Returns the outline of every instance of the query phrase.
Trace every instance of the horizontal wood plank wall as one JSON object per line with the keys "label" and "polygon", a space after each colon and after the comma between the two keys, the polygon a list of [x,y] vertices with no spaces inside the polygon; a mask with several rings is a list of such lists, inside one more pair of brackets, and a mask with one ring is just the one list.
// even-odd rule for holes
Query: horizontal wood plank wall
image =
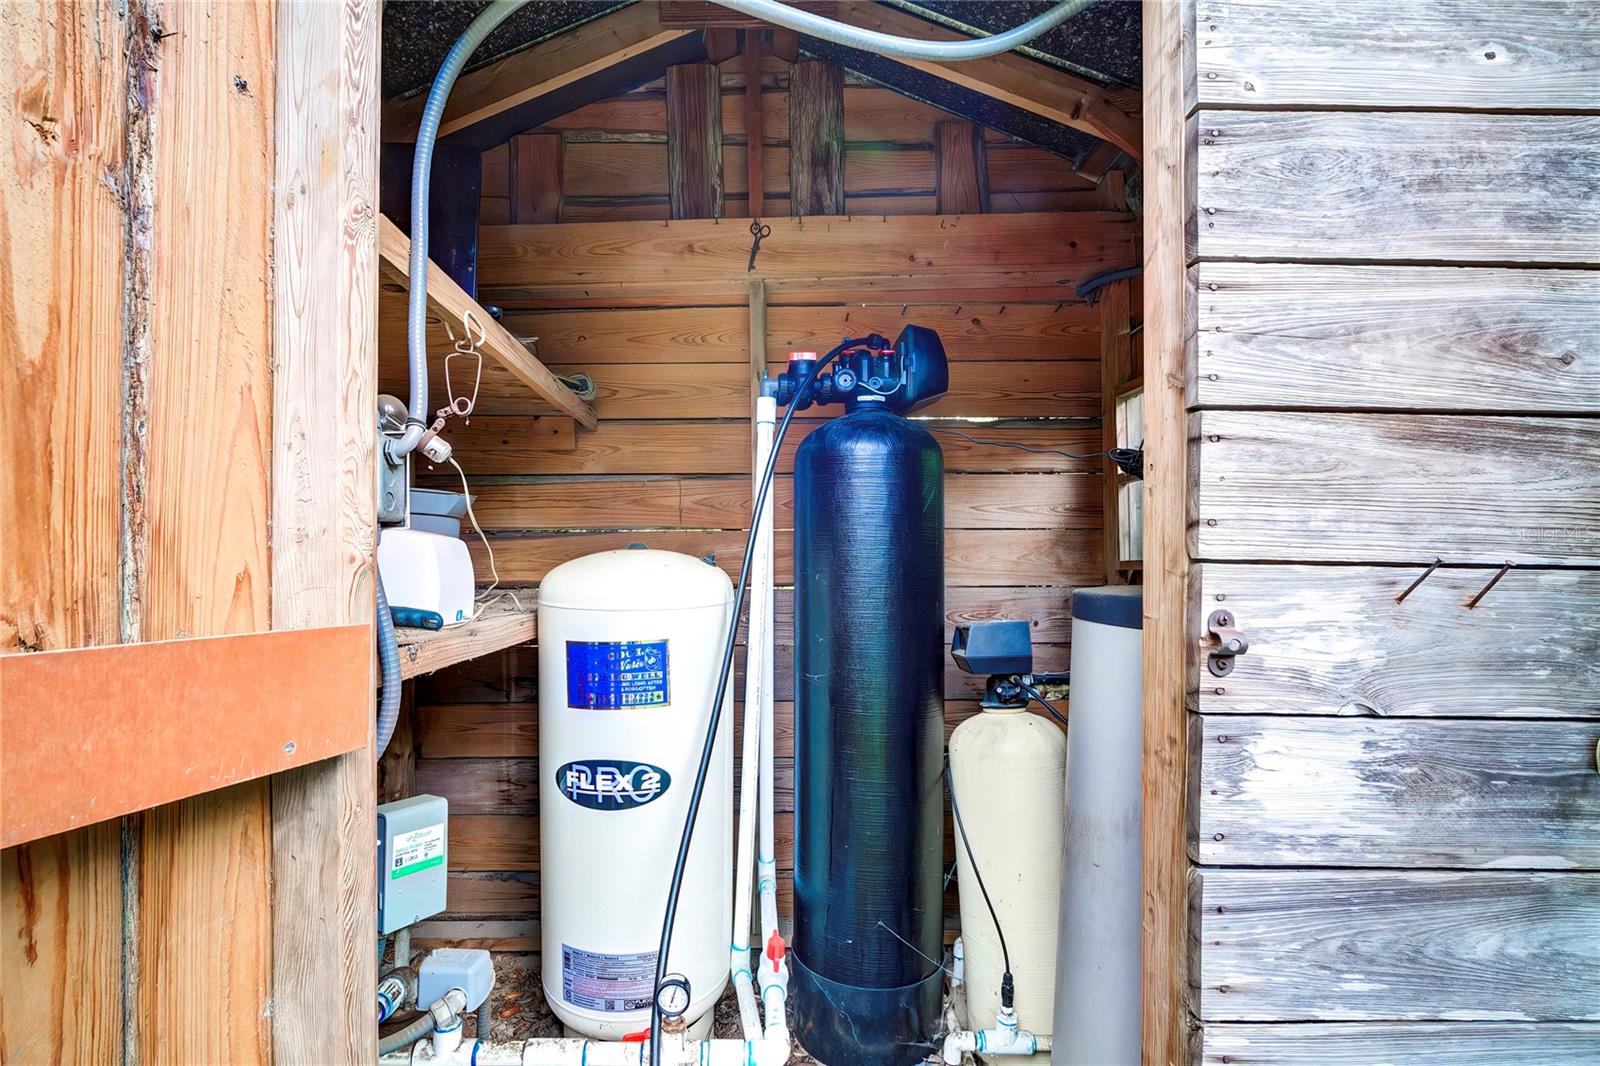
{"label": "horizontal wood plank wall", "polygon": [[1203,1063],[1587,1061],[1600,1054],[1600,999],[1592,969],[1600,950],[1600,853],[1593,844],[1600,785],[1594,762],[1600,726],[1600,352],[1595,348],[1600,226],[1592,184],[1600,156],[1600,15],[1587,3],[1393,5],[1361,0],[1331,29],[1308,4],[1239,0],[1196,2],[1189,389],[1196,634],[1214,610],[1227,609],[1251,642],[1227,677],[1211,672],[1203,644],[1190,663],[1192,1002],[1202,1028],[1190,1050]]}
{"label": "horizontal wood plank wall", "polygon": [[[1070,587],[1103,582],[1100,463],[1067,454],[1095,452],[1100,445],[1100,313],[1077,299],[1066,276],[1132,264],[1134,222],[1103,203],[1067,161],[987,135],[984,153],[992,198],[1038,196],[1032,218],[934,217],[934,126],[950,116],[887,90],[848,82],[844,89],[846,208],[928,218],[788,218],[788,64],[767,59],[764,77],[765,186],[774,231],[756,262],[771,295],[765,343],[773,373],[794,349],[825,350],[851,332],[893,335],[912,322],[938,329],[952,361],[950,393],[926,411],[946,458],[947,624],[996,617],[1031,617],[1040,669],[1067,668]],[[482,290],[508,309],[505,323],[559,373],[587,372],[596,382],[597,430],[574,429],[569,420],[528,417],[525,392],[513,381],[487,375],[474,419],[450,429],[504,585],[534,585],[553,567],[576,556],[641,542],[738,566],[748,523],[750,367],[745,268],[750,238],[742,222],[659,222],[667,218],[667,109],[658,84],[560,117],[539,130],[566,139],[561,226],[488,227],[483,234]],[[453,814],[449,913],[418,932],[420,941],[479,944],[500,950],[537,951],[537,655],[528,645],[416,681],[415,789],[448,796]],[[793,592],[779,588],[775,629],[780,865],[792,855]],[[737,60],[722,67],[726,214],[739,215],[746,187],[743,83]],[[796,420],[775,483],[778,582],[792,583],[793,454],[819,418]],[[949,664],[945,678],[947,728],[977,712],[982,683]],[[918,253],[907,293],[872,296],[846,273],[905,271],[903,246]],[[498,151],[485,154],[485,221],[504,221],[497,199],[508,195]],[[383,388],[404,386],[398,360],[385,355]],[[379,327],[386,354],[404,346],[396,322]],[[469,536],[479,575],[489,573],[485,550]]]}

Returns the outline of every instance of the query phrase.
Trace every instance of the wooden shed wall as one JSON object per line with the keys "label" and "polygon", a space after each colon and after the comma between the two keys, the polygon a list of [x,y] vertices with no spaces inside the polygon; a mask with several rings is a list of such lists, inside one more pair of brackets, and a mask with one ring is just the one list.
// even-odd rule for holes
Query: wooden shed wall
{"label": "wooden shed wall", "polygon": [[[494,176],[530,138],[562,137],[542,158],[564,158],[558,224],[486,226],[482,233],[481,296],[507,308],[506,323],[558,371],[585,371],[597,379],[599,428],[591,433],[558,418],[531,419],[514,384],[485,391],[484,414],[453,434],[505,583],[528,587],[565,559],[638,541],[695,555],[714,552],[722,566],[736,569],[748,518],[752,321],[748,278],[765,282],[766,331],[755,338],[776,371],[791,348],[825,349],[850,330],[895,333],[908,322],[939,329],[952,361],[950,396],[928,410],[946,457],[948,622],[987,617],[1033,617],[1040,668],[1067,666],[1069,588],[1105,580],[1101,545],[1102,463],[1050,451],[1095,452],[1100,445],[1102,317],[1108,310],[1075,297],[1077,282],[1135,261],[1136,222],[1122,209],[1120,172],[1098,185],[1074,174],[1069,161],[983,136],[972,126],[885,89],[842,83],[844,185],[850,216],[786,218],[789,63],[766,58],[768,217],[775,230],[747,275],[748,225],[736,219],[668,222],[667,109],[661,84],[586,107],[485,156],[485,221],[513,216],[499,197],[518,187],[514,175]],[[451,800],[451,865],[449,913],[417,930],[420,943],[475,943],[510,951],[537,951],[537,655],[532,645],[421,678],[415,689],[414,741],[401,735],[386,764],[387,795],[432,791]],[[1028,203],[1065,210],[1023,218],[984,213],[937,217],[936,129],[945,122],[979,134],[979,147],[943,168],[973,189],[987,153],[990,208]],[[792,593],[784,587],[778,597],[778,800],[787,809],[792,751]],[[724,176],[732,191],[742,170],[742,79],[723,74]],[[982,684],[950,667],[945,680],[949,726],[974,712]],[[785,461],[778,486],[779,584],[788,585],[792,494]],[[792,844],[785,810],[779,810],[779,864],[787,865]],[[584,162],[590,152],[608,153],[603,175]],[[733,217],[747,206],[730,191],[724,210]],[[1120,335],[1130,328],[1125,302],[1115,305]],[[814,425],[800,419],[786,453]],[[1012,188],[1042,194],[1032,202],[1010,198]],[[868,170],[879,175],[870,188],[853,183]]]}
{"label": "wooden shed wall", "polygon": [[[1600,630],[1600,335],[1595,328],[1600,237],[1594,179],[1600,165],[1600,17],[1589,3],[1355,5],[1330,24],[1314,6],[1255,0],[1199,0],[1188,7],[1188,374],[1192,644],[1190,667],[1190,980],[1196,1056],[1204,1062],[1536,1061],[1577,1063],[1600,1056],[1600,856],[1592,845],[1600,814]],[[1210,612],[1228,609],[1251,642],[1228,677],[1209,673],[1203,643]]]}
{"label": "wooden shed wall", "polygon": [[[340,627],[362,671],[341,687],[356,698],[326,705],[327,732],[365,738],[369,723],[370,530],[371,467],[375,289],[360,282],[376,255],[370,222],[376,171],[376,8],[280,2],[227,4],[8,5],[1,9],[0,110],[10,135],[0,163],[0,409],[10,440],[0,454],[0,657],[57,662],[80,682],[93,646],[171,641],[201,654],[224,643],[191,639],[289,628]],[[242,778],[217,708],[197,699],[164,706],[149,693],[181,690],[185,680],[133,669],[129,678],[155,710],[109,778],[149,776],[138,755],[180,723],[216,744],[185,770],[154,759],[183,782],[166,793],[192,797],[127,814],[90,806],[79,828],[0,851],[0,1061],[11,1063],[362,1061],[372,1056],[372,966],[371,760],[368,747],[318,763],[284,756],[273,767],[304,766],[218,789]],[[73,774],[95,728],[137,700],[110,683],[98,699],[73,703],[0,690],[1,749],[13,754],[23,733],[53,729],[62,774]],[[79,781],[83,796],[105,796],[119,782]],[[256,692],[247,713],[271,714],[271,694]],[[324,232],[344,254],[307,256],[308,245],[325,249]],[[317,430],[301,431],[315,396]],[[303,981],[303,972],[329,972],[329,983]],[[311,458],[286,443],[317,443]],[[292,205],[274,194],[292,180]],[[338,388],[307,390],[322,375]]]}

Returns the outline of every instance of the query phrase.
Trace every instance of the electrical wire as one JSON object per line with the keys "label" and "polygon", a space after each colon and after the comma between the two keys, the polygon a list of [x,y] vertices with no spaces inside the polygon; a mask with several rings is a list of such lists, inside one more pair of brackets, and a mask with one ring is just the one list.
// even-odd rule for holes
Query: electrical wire
{"label": "electrical wire", "polygon": [[493,603],[500,599],[509,598],[519,611],[524,609],[516,594],[509,589],[494,595],[501,581],[491,544],[476,518],[472,502],[472,494],[464,471],[452,455],[446,459],[460,477],[468,518],[473,529],[478,535],[487,555],[492,578],[491,584],[474,595],[478,603],[473,614],[474,621]]}
{"label": "electrical wire", "polygon": [[1068,728],[1068,722],[1065,716],[1061,713],[1031,685],[1023,684],[1022,688],[1025,694],[1043,706],[1058,722],[1064,728]]}
{"label": "electrical wire", "polygon": [[669,886],[656,962],[655,992],[652,997],[649,1058],[651,1066],[660,1066],[661,1020],[658,992],[665,978],[669,947],[690,846],[714,750],[721,713],[731,673],[739,619],[741,615],[761,516],[773,479],[787,430],[808,391],[822,370],[844,352],[862,346],[867,338],[852,338],[844,341],[815,364],[801,383],[775,431],[770,455],[754,500],[750,529],[736,586],[718,682],[713,691],[713,706]]}
{"label": "electrical wire", "polygon": [[1009,953],[1003,930],[975,859],[960,813],[953,780],[953,772],[947,754],[945,762],[945,773],[947,788],[950,796],[953,816],[962,844],[999,939],[1004,963],[1004,985],[1010,985],[1011,969],[1009,959]]}

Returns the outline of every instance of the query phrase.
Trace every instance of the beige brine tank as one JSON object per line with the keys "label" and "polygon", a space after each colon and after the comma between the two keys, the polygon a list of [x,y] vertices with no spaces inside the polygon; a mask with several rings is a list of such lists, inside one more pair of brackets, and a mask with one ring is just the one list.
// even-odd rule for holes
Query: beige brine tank
{"label": "beige brine tank", "polygon": [[[557,1016],[571,1029],[593,1038],[616,1039],[648,1028],[664,903],[709,720],[732,603],[731,581],[707,561],[668,551],[631,549],[598,553],[553,568],[541,585],[538,617],[542,979],[546,996]],[[732,786],[730,684],[682,887],[668,969],[690,979],[690,1022],[707,1014],[729,981],[727,935],[731,922]]]}
{"label": "beige brine tank", "polygon": [[[1023,709],[987,709],[956,727],[949,743],[952,783],[971,851],[1005,934],[1015,985],[1014,1007],[1020,1027],[1041,1036],[1052,1032],[1063,846],[1066,736],[1054,723]],[[969,1028],[993,1028],[1001,1003],[1000,985],[1004,968],[1000,939],[959,838],[956,844]]]}

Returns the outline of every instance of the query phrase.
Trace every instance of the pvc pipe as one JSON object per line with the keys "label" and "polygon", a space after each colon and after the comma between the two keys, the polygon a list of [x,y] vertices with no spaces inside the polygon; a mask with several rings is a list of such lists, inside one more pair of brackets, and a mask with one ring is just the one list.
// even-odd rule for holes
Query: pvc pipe
{"label": "pvc pipe", "polygon": [[[649,1059],[645,1043],[598,1041],[575,1038],[545,1038],[518,1042],[464,1040],[456,1048],[439,1051],[432,1042],[419,1042],[412,1047],[384,1053],[378,1061],[383,1064],[440,1063],[450,1066],[638,1066]],[[662,1066],[785,1066],[791,1053],[788,1041],[722,1039],[698,1041],[681,1034],[665,1034],[661,1051]]]}
{"label": "pvc pipe", "polygon": [[485,38],[528,0],[495,0],[472,21],[448,52],[429,91],[417,135],[412,172],[409,277],[407,312],[407,346],[410,384],[408,410],[410,414],[403,435],[385,441],[386,452],[396,460],[410,453],[420,443],[429,413],[429,387],[427,351],[427,287],[429,252],[429,218],[431,171],[434,148],[446,103],[460,72]]}
{"label": "pvc pipe", "polygon": [[[775,858],[774,795],[775,783],[774,654],[773,650],[774,586],[774,514],[773,493],[767,492],[758,520],[757,564],[753,573],[752,626],[746,642],[749,650],[759,649],[760,766],[758,891],[762,932],[757,963],[768,1036],[773,1036],[773,1025],[787,1026],[782,1006],[788,983],[787,951],[782,950],[775,964],[765,956],[770,944],[783,945],[778,933],[776,898],[777,876]],[[776,399],[764,396],[757,399],[756,471],[764,470],[773,452]],[[778,1016],[774,1020],[768,1000],[770,988],[778,986]],[[759,641],[754,623],[759,616]],[[754,672],[756,667],[747,663],[747,672]]]}
{"label": "pvc pipe", "polygon": [[[747,634],[747,655],[739,803],[739,820],[735,904],[730,941],[730,974],[739,1008],[742,1032],[747,1040],[760,1036],[761,1024],[754,990],[749,943],[754,875],[762,724],[762,663],[767,657],[762,621],[765,599],[761,593],[761,579],[765,572],[759,539],[752,560],[750,619]],[[755,415],[757,432],[752,467],[754,493],[759,493],[759,479],[764,469],[771,442],[776,407],[772,400],[758,397]]]}
{"label": "pvc pipe", "polygon": [[1095,0],[1065,0],[1039,16],[1001,34],[959,41],[926,41],[899,37],[846,24],[801,10],[773,0],[714,0],[720,5],[783,27],[841,45],[889,57],[951,62],[981,58],[1000,54],[1029,41],[1092,6]]}
{"label": "pvc pipe", "polygon": [[1039,1035],[1019,1028],[1018,1016],[1012,1008],[1003,1008],[997,1013],[995,1028],[975,1031],[963,1028],[967,1005],[964,984],[964,947],[961,938],[957,938],[953,952],[951,991],[944,1014],[946,1035],[942,1048],[942,1059],[946,1066],[959,1066],[965,1053],[979,1053],[990,1056],[1028,1056],[1051,1049],[1050,1035]]}

